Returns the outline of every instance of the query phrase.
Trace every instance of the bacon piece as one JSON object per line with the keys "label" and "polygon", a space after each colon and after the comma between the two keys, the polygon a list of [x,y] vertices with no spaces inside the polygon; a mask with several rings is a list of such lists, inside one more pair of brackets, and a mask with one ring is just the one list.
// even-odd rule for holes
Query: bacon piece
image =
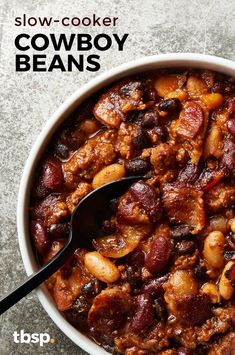
{"label": "bacon piece", "polygon": [[205,214],[204,203],[202,197],[203,194],[202,191],[198,190],[193,186],[188,184],[175,184],[165,184],[163,191],[163,205],[165,209],[169,219],[172,224],[182,224],[187,225],[191,227],[191,234],[197,234],[202,230],[205,225]]}

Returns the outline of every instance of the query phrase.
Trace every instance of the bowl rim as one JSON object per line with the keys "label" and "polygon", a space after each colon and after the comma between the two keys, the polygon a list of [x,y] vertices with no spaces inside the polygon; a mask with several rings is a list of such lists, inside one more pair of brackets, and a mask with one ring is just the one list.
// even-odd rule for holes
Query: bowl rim
{"label": "bowl rim", "polygon": [[[169,53],[144,57],[124,63],[101,74],[79,88],[60,106],[46,123],[31,149],[23,171],[20,183],[17,206],[17,228],[20,251],[23,262],[27,275],[32,274],[37,268],[36,260],[33,251],[28,230],[28,215],[29,197],[34,169],[41,155],[53,134],[61,124],[69,115],[72,111],[88,97],[102,88],[117,80],[135,73],[161,68],[178,67],[186,67],[205,68],[231,75],[235,75],[235,62],[217,56],[194,53]],[[95,355],[108,355],[106,351],[72,326],[57,309],[54,302],[45,285],[41,285],[36,291],[38,297],[40,302],[49,316],[65,335],[81,348],[90,354]]]}

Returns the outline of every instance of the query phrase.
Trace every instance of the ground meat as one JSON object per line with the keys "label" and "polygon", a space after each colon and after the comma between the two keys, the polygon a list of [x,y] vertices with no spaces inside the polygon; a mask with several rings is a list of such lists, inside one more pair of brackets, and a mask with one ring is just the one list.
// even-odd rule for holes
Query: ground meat
{"label": "ground meat", "polygon": [[92,188],[91,185],[85,182],[80,182],[78,186],[74,192],[70,195],[67,198],[66,202],[69,209],[70,213],[72,213],[74,209],[82,199],[84,197],[90,192],[91,192]]}
{"label": "ground meat", "polygon": [[137,132],[138,128],[138,126],[132,123],[130,123],[124,122],[126,123],[121,123],[119,130],[118,129],[117,140],[115,146],[116,151],[120,154],[122,158],[129,159],[133,157],[135,151],[133,143],[133,139],[135,136]]}
{"label": "ground meat", "polygon": [[235,332],[232,332],[226,335],[214,344],[210,350],[208,355],[234,355],[235,353]]}
{"label": "ground meat", "polygon": [[63,167],[65,175],[65,182],[67,179],[67,173],[71,173],[75,178],[78,174],[81,178],[85,178],[87,180],[91,180],[95,174],[105,166],[111,163],[114,159],[116,155],[114,147],[115,137],[115,133],[110,130],[98,133],[95,137],[87,141],[82,147],[77,150],[70,160],[63,164]]}
{"label": "ground meat", "polygon": [[235,186],[229,184],[219,183],[206,192],[204,195],[205,206],[208,213],[212,214],[216,214],[222,211],[227,208],[228,208],[235,203]]}

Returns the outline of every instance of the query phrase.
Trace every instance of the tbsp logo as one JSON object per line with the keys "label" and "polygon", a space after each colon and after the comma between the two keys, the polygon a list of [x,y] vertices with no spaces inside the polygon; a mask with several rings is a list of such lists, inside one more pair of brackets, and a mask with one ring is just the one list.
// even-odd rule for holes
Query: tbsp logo
{"label": "tbsp logo", "polygon": [[39,343],[40,346],[42,346],[47,343],[54,343],[54,339],[51,339],[49,334],[47,333],[35,333],[29,334],[31,333],[24,332],[24,330],[20,330],[20,332],[14,331],[13,336],[15,344],[16,343]]}

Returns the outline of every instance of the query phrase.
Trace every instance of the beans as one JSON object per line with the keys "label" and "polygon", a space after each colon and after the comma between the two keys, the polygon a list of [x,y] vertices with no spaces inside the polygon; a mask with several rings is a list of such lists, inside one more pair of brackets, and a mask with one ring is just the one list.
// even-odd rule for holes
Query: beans
{"label": "beans", "polygon": [[48,157],[44,162],[42,168],[42,174],[41,178],[43,183],[45,187],[51,190],[55,190],[60,189],[62,185],[64,180],[62,171],[61,164],[56,158],[52,157]]}
{"label": "beans", "polygon": [[222,273],[219,283],[219,292],[223,299],[228,300],[231,298],[234,292],[234,289],[231,284],[231,280],[230,280],[226,277],[226,273],[235,265],[235,261],[229,261],[225,266]]}
{"label": "beans", "polygon": [[129,191],[134,201],[138,202],[144,210],[145,212],[149,217],[152,222],[156,222],[161,218],[162,214],[162,208],[160,198],[155,188],[141,181],[139,181],[135,183],[130,187]]}
{"label": "beans", "polygon": [[158,122],[159,118],[159,115],[157,111],[155,110],[148,110],[144,115],[141,121],[141,126],[144,128],[152,129]]}
{"label": "beans", "polygon": [[155,127],[154,131],[157,135],[158,136],[158,140],[161,142],[165,142],[167,137],[167,131],[166,127],[162,126],[156,126],[156,129]]}
{"label": "beans", "polygon": [[147,254],[145,264],[146,268],[153,274],[160,272],[163,269],[167,262],[170,255],[170,244],[169,240],[162,236],[159,236],[154,239],[151,245],[151,249],[149,253]]}
{"label": "beans", "polygon": [[175,248],[177,253],[180,255],[192,254],[195,250],[197,247],[196,241],[194,240],[182,240],[182,241],[177,243]]}
{"label": "beans", "polygon": [[235,233],[235,218],[231,219],[230,218],[228,225],[229,223],[229,226],[232,232]]}
{"label": "beans", "polygon": [[129,176],[142,175],[146,173],[150,166],[149,162],[139,158],[135,158],[137,159],[130,160],[126,162],[125,163],[126,175]]}
{"label": "beans", "polygon": [[197,294],[198,290],[198,284],[194,278],[192,272],[187,270],[176,270],[170,277],[167,283],[167,287],[166,291],[164,295],[165,300],[168,304],[171,310],[174,310],[174,299],[180,298],[183,296],[188,295],[192,295]]}
{"label": "beans", "polygon": [[43,221],[39,220],[36,220],[31,222],[31,231],[35,247],[40,254],[44,254],[49,248],[51,244],[51,242],[48,236],[47,232],[46,227]]}
{"label": "beans", "polygon": [[208,282],[208,283],[203,284],[200,290],[201,293],[204,294],[205,294],[210,298],[211,302],[211,303],[215,304],[220,302],[220,295],[216,285],[212,283]]}
{"label": "beans", "polygon": [[154,318],[154,314],[153,303],[151,296],[148,294],[143,294],[136,297],[136,308],[135,313],[132,319],[130,327],[135,333],[139,333],[143,331],[148,329],[152,323]]}
{"label": "beans", "polygon": [[223,155],[221,161],[221,165],[226,168],[228,174],[229,174],[233,175],[235,171],[235,143],[231,138],[227,137],[225,139],[224,137]]}
{"label": "beans", "polygon": [[94,296],[95,296],[100,293],[103,287],[103,285],[100,281],[95,279],[89,282],[82,286],[81,291],[83,293],[89,297]]}
{"label": "beans", "polygon": [[111,164],[104,168],[95,175],[93,179],[92,185],[93,189],[95,189],[109,182],[117,180],[125,176],[125,169],[122,165],[118,164]]}
{"label": "beans", "polygon": [[153,298],[156,298],[158,296],[163,294],[164,292],[164,291],[162,287],[163,283],[166,282],[169,276],[169,274],[168,274],[161,277],[150,280],[147,284],[144,285],[141,292],[144,293],[150,294]]}
{"label": "beans", "polygon": [[55,238],[64,238],[68,236],[70,228],[70,223],[68,222],[66,223],[61,223],[53,224],[50,226],[48,231],[51,236]]}
{"label": "beans", "polygon": [[170,99],[165,99],[160,102],[158,106],[159,110],[168,112],[175,111],[179,110],[181,106],[180,100],[176,98],[168,98]]}
{"label": "beans", "polygon": [[234,136],[235,136],[235,118],[230,118],[232,119],[229,119],[227,123],[227,127],[230,133]]}
{"label": "beans", "polygon": [[209,157],[209,156],[213,156],[219,158],[221,154],[220,146],[222,142],[222,132],[220,128],[215,124],[214,124],[209,131],[205,141],[203,156],[205,159]]}
{"label": "beans", "polygon": [[203,281],[205,282],[208,278],[207,271],[206,267],[202,266],[199,262],[198,264],[196,264],[194,271],[195,275],[198,280]]}
{"label": "beans", "polygon": [[219,93],[210,93],[212,94],[207,94],[202,96],[202,100],[206,105],[209,110],[214,110],[222,105],[224,100],[222,95]]}
{"label": "beans", "polygon": [[208,92],[208,88],[205,82],[201,79],[193,75],[189,77],[187,83],[187,89],[189,94],[191,98],[197,98],[204,94],[207,94]]}
{"label": "beans", "polygon": [[134,266],[141,267],[144,265],[145,257],[145,255],[143,251],[139,250],[136,250],[127,255],[127,261],[128,265]]}
{"label": "beans", "polygon": [[225,241],[224,235],[219,231],[212,231],[206,238],[204,242],[204,246],[203,253],[204,257],[210,266],[214,268],[220,268],[222,267],[224,262],[223,257]]}
{"label": "beans", "polygon": [[57,158],[63,159],[67,159],[69,156],[69,151],[68,147],[64,144],[59,144],[55,146],[55,154],[59,157]]}
{"label": "beans", "polygon": [[89,252],[85,254],[84,260],[86,268],[88,269],[91,274],[101,281],[107,283],[111,283],[117,281],[120,277],[120,273],[117,267],[107,258],[101,255],[100,253],[96,252]]}
{"label": "beans", "polygon": [[140,128],[137,132],[135,137],[133,137],[132,142],[135,148],[139,150],[150,147],[152,143],[150,138],[147,132],[141,129]]}

